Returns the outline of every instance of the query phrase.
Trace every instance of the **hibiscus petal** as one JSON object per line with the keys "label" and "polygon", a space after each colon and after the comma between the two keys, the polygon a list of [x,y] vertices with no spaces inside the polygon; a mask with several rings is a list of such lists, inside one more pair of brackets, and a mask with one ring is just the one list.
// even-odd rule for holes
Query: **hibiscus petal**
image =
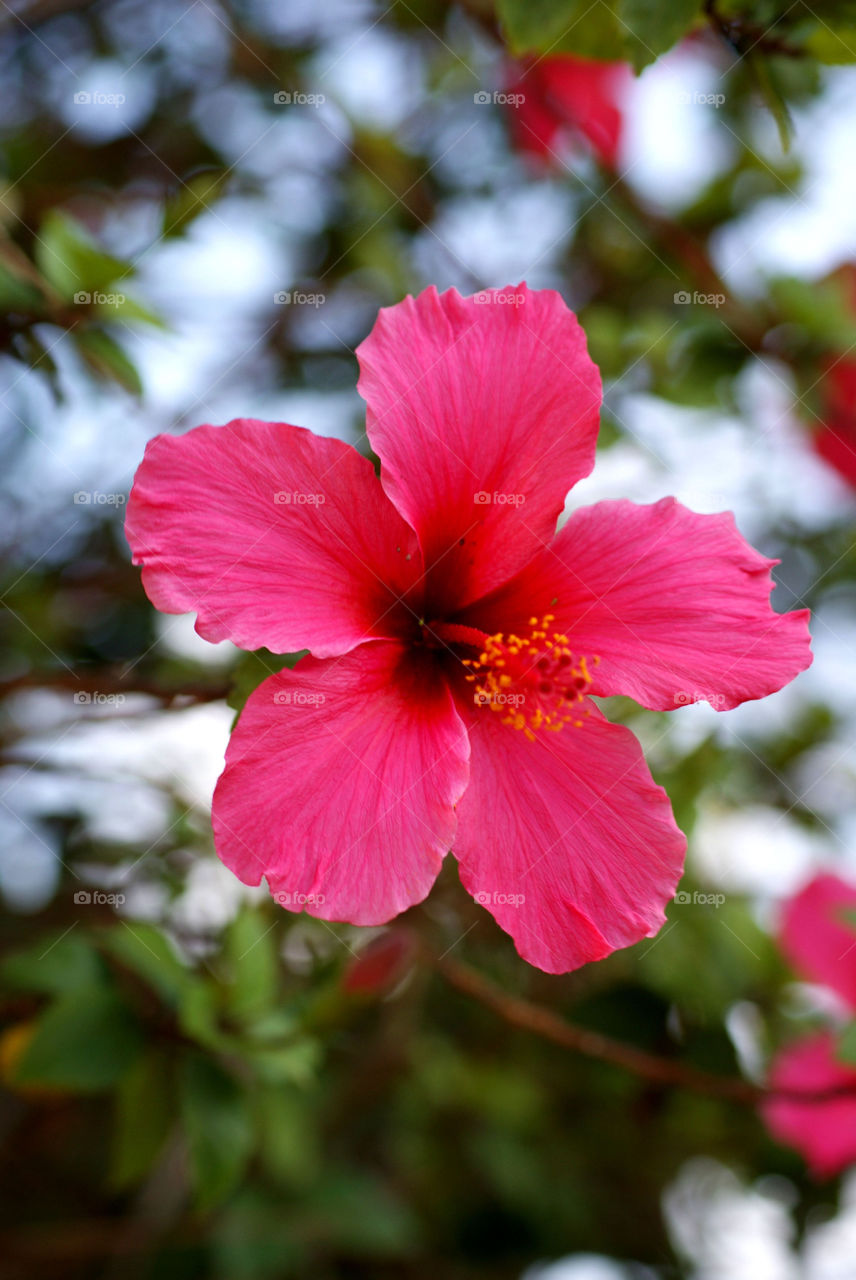
{"label": "hibiscus petal", "polygon": [[427,895],[454,837],[454,807],[467,783],[468,740],[446,684],[402,646],[378,642],[364,645],[340,659],[303,659],[293,671],[285,670],[265,680],[251,696],[232,735],[213,803],[215,844],[220,857],[244,883],[258,884],[264,874],[275,897],[288,909],[363,925],[383,923]]}
{"label": "hibiscus petal", "polygon": [[805,1101],[785,1096],[774,1097],[762,1104],[762,1115],[770,1131],[777,1140],[798,1150],[817,1177],[831,1177],[856,1161],[856,1069],[837,1060],[835,1039],[830,1033],[822,1033],[798,1041],[779,1052],[772,1065],[769,1081],[770,1089],[809,1094],[848,1089],[852,1091],[844,1096]]}
{"label": "hibiscus petal", "polygon": [[681,873],[686,840],[676,826],[666,794],[650,777],[639,743],[628,729],[608,722],[591,703],[580,727],[567,726],[557,733],[537,731],[533,742],[485,708],[471,713],[471,782],[458,808],[458,834],[454,845],[463,884],[512,937],[522,958],[550,973],[566,972],[655,933],[664,921],[664,904],[672,898]]}
{"label": "hibiscus petal", "polygon": [[588,356],[583,331],[558,292],[530,290],[523,284],[463,298],[453,289],[439,295],[434,287],[381,312],[372,332],[357,350],[362,373],[357,387],[368,403],[368,435],[382,462],[381,479],[391,499],[419,536],[427,567],[439,565],[433,589],[435,617],[486,592],[519,570],[552,535],[568,489],[593,468],[601,390],[599,372]]}
{"label": "hibiscus petal", "polygon": [[415,537],[384,494],[369,462],[348,445],[284,424],[238,419],[223,427],[201,426],[181,436],[160,435],[149,442],[131,492],[125,530],[151,603],[166,613],[198,612],[196,629],[207,641],[230,639],[249,650],[265,646],[278,653],[308,648],[320,656],[342,653],[365,639],[398,637],[411,615],[397,600],[420,575],[421,564]]}
{"label": "hibiscus petal", "polygon": [[555,614],[555,627],[569,635],[571,647],[588,657],[599,656],[590,692],[599,695],[623,694],[652,709],[663,710],[705,699],[720,711],[779,690],[812,662],[807,609],[779,615],[770,606],[772,561],[759,554],[738,534],[732,514],[700,515],[685,508],[671,497],[650,505],[638,505],[626,500],[601,502],[575,511],[549,546],[507,586],[469,609],[460,620],[489,632],[523,628],[529,615]]}
{"label": "hibiscus petal", "polygon": [[780,933],[783,951],[794,968],[810,981],[826,986],[838,992],[852,1008],[856,1010],[856,888],[831,873],[815,876],[788,904],[783,917]]}

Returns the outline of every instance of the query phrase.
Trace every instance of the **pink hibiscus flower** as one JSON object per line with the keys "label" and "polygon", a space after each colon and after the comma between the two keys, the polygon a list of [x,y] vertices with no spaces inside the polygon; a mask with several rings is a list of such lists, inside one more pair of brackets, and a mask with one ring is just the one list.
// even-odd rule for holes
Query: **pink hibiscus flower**
{"label": "pink hibiscus flower", "polygon": [[512,131],[516,147],[545,161],[555,160],[566,135],[577,138],[582,136],[603,163],[612,170],[617,167],[623,132],[623,100],[632,78],[632,71],[626,62],[598,62],[566,54],[513,63],[509,78],[508,93],[522,95],[522,101],[511,108]]}
{"label": "pink hibiscus flower", "polygon": [[[838,1060],[836,1036],[826,1031],[802,1038],[784,1049],[773,1060],[769,1075],[769,1088],[782,1092],[763,1104],[762,1113],[768,1128],[778,1140],[799,1150],[817,1177],[830,1177],[856,1161],[856,1069]],[[784,915],[780,935],[781,949],[797,971],[809,981],[831,988],[856,1012],[856,889],[832,874],[816,876],[789,904]],[[828,1098],[800,1100],[798,1093],[815,1094],[829,1092]]]}
{"label": "pink hibiscus flower", "polygon": [[776,691],[811,662],[806,611],[778,616],[769,605],[771,562],[744,543],[730,514],[696,515],[669,498],[648,506],[610,500],[579,510],[556,532],[566,493],[593,465],[602,388],[577,321],[558,293],[519,286],[466,298],[432,289],[384,310],[358,351],[369,441],[381,460],[380,477],[354,448],[294,426],[242,419],[150,441],[127,508],[127,534],[150,600],[165,612],[195,611],[201,636],[284,653],[306,648],[312,655],[266,680],[251,695],[232,736],[212,807],[216,846],[221,859],[248,885],[266,881],[284,907],[357,924],[380,924],[426,897],[448,850],[455,852],[463,884],[513,938],[522,957],[550,972],[566,971],[657,932],[680,875],[685,842],[630,730],[607,721],[590,695],[628,694],[650,709],[672,708],[702,690],[721,708]]}

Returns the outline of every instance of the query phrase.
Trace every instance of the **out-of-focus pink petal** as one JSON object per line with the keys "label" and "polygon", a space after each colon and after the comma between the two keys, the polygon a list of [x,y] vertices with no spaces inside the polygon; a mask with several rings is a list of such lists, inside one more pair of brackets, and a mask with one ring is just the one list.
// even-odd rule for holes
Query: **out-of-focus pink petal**
{"label": "out-of-focus pink petal", "polygon": [[[815,451],[852,487],[856,488],[856,360],[846,350],[828,354],[821,362],[818,390],[821,402],[821,424],[811,430]],[[831,284],[837,286],[850,313],[856,317],[856,263],[844,263],[833,271],[823,284],[827,287]]]}
{"label": "out-of-focus pink petal", "polygon": [[358,388],[368,403],[368,435],[382,463],[381,479],[391,499],[419,536],[429,577],[429,596],[436,617],[483,594],[519,570],[542,544],[551,539],[568,489],[592,469],[601,396],[600,375],[587,354],[584,333],[558,292],[530,290],[523,284],[463,298],[454,289],[439,295],[434,287],[380,312],[377,323],[357,352],[362,370]]}
{"label": "out-of-focus pink petal", "polygon": [[844,479],[851,487],[856,488],[856,415],[853,419],[835,418],[819,427],[812,437],[816,453]]}
{"label": "out-of-focus pink petal", "polygon": [[[823,405],[823,423],[812,434],[815,451],[852,486],[856,488],[856,361],[843,355],[827,360],[820,388]],[[856,277],[856,272],[851,272],[848,278],[852,282]]]}
{"label": "out-of-focus pink petal", "polygon": [[509,93],[522,96],[522,101],[510,107],[513,136],[517,147],[543,158],[556,160],[562,133],[568,130],[585,138],[605,165],[614,169],[618,161],[623,128],[623,99],[632,80],[632,70],[625,62],[599,62],[567,55],[558,55],[517,64],[509,85]]}
{"label": "out-of-focus pink petal", "polygon": [[415,537],[382,491],[370,463],[350,446],[289,425],[241,419],[222,427],[201,426],[181,436],[161,435],[150,441],[137,472],[128,507],[125,531],[151,603],[166,613],[197,612],[197,632],[210,642],[230,638],[242,647],[288,652],[307,647],[320,656],[341,653],[369,638],[396,638],[408,624],[411,614],[396,601],[421,575],[421,562]]}
{"label": "out-of-focus pink petal", "polygon": [[682,870],[686,839],[676,827],[666,793],[652,781],[637,740],[628,729],[608,722],[592,703],[580,727],[568,726],[556,733],[538,731],[533,742],[485,707],[471,710],[471,782],[458,808],[458,834],[454,847],[465,887],[512,937],[522,958],[551,973],[566,972],[655,933],[664,921],[664,905],[672,898]]}
{"label": "out-of-focus pink petal", "polygon": [[792,965],[804,978],[837,991],[852,1008],[856,1010],[856,888],[832,874],[821,874],[812,879],[785,907],[780,930],[780,942],[784,953]]}
{"label": "out-of-focus pink petal", "polygon": [[249,699],[229,742],[225,766],[214,795],[213,818],[217,853],[244,883],[257,884],[264,875],[273,894],[287,909],[363,925],[382,923],[427,896],[456,830],[454,809],[467,783],[468,739],[445,682],[436,678],[403,646],[377,642],[363,645],[340,659],[303,659],[293,671],[285,670],[265,680]]}
{"label": "out-of-focus pink petal", "polygon": [[762,1104],[761,1111],[767,1127],[777,1140],[799,1151],[817,1177],[830,1177],[856,1162],[856,1069],[837,1060],[835,1039],[830,1033],[823,1033],[794,1042],[779,1053],[772,1064],[768,1085],[771,1090],[782,1090],[788,1094],[848,1090],[843,1096],[803,1101],[790,1096],[773,1097]]}
{"label": "out-of-focus pink petal", "polygon": [[489,632],[520,629],[529,615],[555,614],[557,627],[568,635],[573,648],[589,658],[600,657],[590,692],[597,695],[626,694],[648,708],[663,710],[704,699],[720,711],[779,690],[811,663],[808,609],[779,615],[770,608],[771,562],[749,546],[737,531],[732,514],[700,515],[685,508],[671,497],[646,506],[624,500],[601,502],[574,512],[555,538],[514,581],[464,612],[459,620]]}

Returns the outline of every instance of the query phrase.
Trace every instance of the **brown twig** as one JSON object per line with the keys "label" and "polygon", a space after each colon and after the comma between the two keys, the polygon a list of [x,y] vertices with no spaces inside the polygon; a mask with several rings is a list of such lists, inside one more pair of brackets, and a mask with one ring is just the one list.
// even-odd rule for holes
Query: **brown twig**
{"label": "brown twig", "polygon": [[656,1083],[681,1087],[705,1094],[752,1104],[758,1101],[762,1091],[748,1081],[705,1072],[680,1062],[657,1056],[589,1029],[571,1024],[548,1009],[504,992],[489,979],[461,962],[445,957],[437,963],[438,969],[453,986],[487,1006],[514,1026],[530,1031],[564,1048],[617,1066]]}
{"label": "brown twig", "polygon": [[469,966],[445,956],[436,963],[436,968],[452,986],[494,1011],[511,1025],[531,1032],[564,1048],[610,1064],[658,1084],[686,1089],[705,1095],[752,1106],[773,1098],[818,1103],[845,1096],[853,1097],[853,1087],[841,1086],[813,1092],[764,1088],[744,1079],[711,1073],[676,1060],[662,1057],[589,1029],[572,1024],[544,1007],[507,993],[489,979]]}
{"label": "brown twig", "polygon": [[704,11],[713,30],[719,38],[725,41],[733,52],[742,57],[753,50],[793,58],[802,58],[806,56],[805,50],[791,44],[770,32],[769,28],[746,21],[742,16],[730,20],[717,12],[715,0],[707,0]]}

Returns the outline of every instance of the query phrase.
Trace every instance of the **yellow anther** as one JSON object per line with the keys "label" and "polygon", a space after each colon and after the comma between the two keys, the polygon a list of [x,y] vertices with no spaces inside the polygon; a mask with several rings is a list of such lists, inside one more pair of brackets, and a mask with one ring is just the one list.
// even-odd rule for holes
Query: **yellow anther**
{"label": "yellow anther", "polygon": [[[478,660],[464,661],[473,671],[466,676],[467,681],[476,683],[475,702],[502,714],[502,722],[513,728],[523,730],[528,740],[534,741],[536,732],[542,728],[558,733],[566,724],[583,725],[579,705],[588,694],[592,679],[585,655],[573,653],[568,635],[549,629],[555,615],[548,614],[541,618],[534,616],[529,619],[530,632],[526,636],[498,633],[487,638]],[[599,659],[595,656],[592,660],[597,666]]]}

